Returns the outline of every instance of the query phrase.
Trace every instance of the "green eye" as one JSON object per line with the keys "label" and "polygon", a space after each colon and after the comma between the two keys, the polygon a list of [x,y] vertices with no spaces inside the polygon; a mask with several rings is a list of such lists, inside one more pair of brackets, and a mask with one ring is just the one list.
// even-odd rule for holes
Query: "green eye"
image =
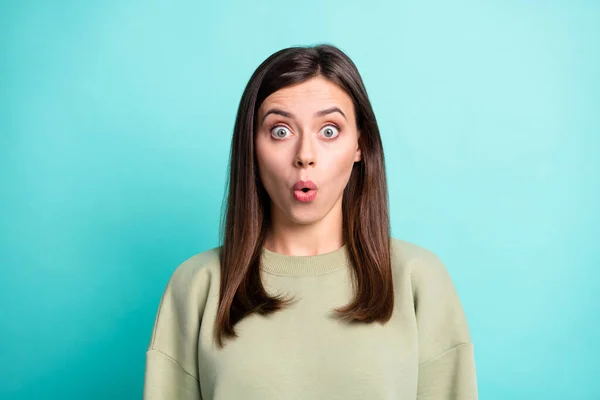
{"label": "green eye", "polygon": [[278,139],[281,139],[286,137],[286,133],[290,131],[286,128],[282,126],[277,126],[272,129],[272,136],[273,136]]}
{"label": "green eye", "polygon": [[336,126],[332,125],[326,125],[321,131],[325,137],[330,139],[331,138],[337,137],[339,134],[339,130]]}

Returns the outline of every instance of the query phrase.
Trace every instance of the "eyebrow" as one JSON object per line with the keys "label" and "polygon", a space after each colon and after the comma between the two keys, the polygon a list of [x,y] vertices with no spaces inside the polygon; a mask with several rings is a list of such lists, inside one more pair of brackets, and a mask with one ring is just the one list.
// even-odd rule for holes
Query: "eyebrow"
{"label": "eyebrow", "polygon": [[[261,123],[264,123],[264,121],[269,114],[274,114],[282,116],[288,118],[294,119],[296,117],[292,113],[276,108],[272,108],[267,111],[264,115]],[[347,118],[343,111],[335,106],[330,108],[319,111],[315,113],[315,117],[322,117],[329,114],[337,112],[341,114],[346,120]]]}

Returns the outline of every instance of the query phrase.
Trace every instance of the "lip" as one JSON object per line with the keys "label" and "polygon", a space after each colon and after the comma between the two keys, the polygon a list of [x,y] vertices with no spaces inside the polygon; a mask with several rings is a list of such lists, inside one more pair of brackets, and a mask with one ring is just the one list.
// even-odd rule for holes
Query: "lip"
{"label": "lip", "polygon": [[[317,185],[313,182],[309,180],[304,181],[299,179],[293,187],[293,194],[296,200],[303,203],[307,203],[313,201],[316,196],[318,191]],[[301,189],[306,189],[304,188],[310,189],[306,193]]]}
{"label": "lip", "polygon": [[310,190],[306,192],[306,193],[301,190],[295,190],[294,192],[294,196],[296,200],[303,203],[307,203],[313,201],[317,195],[318,190]]}
{"label": "lip", "polygon": [[306,188],[310,189],[311,190],[316,190],[318,189],[316,185],[313,181],[309,180],[305,181],[304,180],[300,180],[296,182],[296,183],[293,187],[293,191],[300,190]]}

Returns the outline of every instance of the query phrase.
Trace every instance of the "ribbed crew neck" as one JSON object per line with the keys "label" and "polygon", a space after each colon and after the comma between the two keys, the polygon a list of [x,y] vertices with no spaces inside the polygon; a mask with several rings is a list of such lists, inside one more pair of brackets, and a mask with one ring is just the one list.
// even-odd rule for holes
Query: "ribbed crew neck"
{"label": "ribbed crew neck", "polygon": [[261,269],[268,273],[285,276],[304,276],[319,275],[343,268],[350,264],[346,243],[342,247],[331,252],[308,256],[299,256],[287,255],[270,251],[264,247],[262,248],[261,263]]}

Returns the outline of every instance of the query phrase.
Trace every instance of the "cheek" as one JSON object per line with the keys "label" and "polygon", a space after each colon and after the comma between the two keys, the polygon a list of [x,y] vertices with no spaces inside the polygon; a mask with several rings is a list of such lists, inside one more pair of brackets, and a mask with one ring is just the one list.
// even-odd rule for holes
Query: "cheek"
{"label": "cheek", "polygon": [[332,190],[328,193],[336,199],[343,191],[347,185],[351,176],[354,163],[354,156],[352,155],[344,154],[342,157],[331,160],[326,167],[325,172],[328,181],[322,183],[326,185]]}
{"label": "cheek", "polygon": [[283,171],[281,167],[282,163],[281,156],[281,152],[278,152],[268,146],[263,146],[265,145],[257,142],[256,152],[259,174],[262,182],[266,189],[269,190],[275,185]]}
{"label": "cheek", "polygon": [[257,137],[255,140],[255,149],[257,162],[259,169],[261,173],[268,168],[268,162],[270,158],[270,153],[268,148],[262,139]]}
{"label": "cheek", "polygon": [[334,180],[348,180],[354,164],[355,151],[344,151],[334,156],[329,158],[328,163],[326,170],[331,172],[329,174]]}

